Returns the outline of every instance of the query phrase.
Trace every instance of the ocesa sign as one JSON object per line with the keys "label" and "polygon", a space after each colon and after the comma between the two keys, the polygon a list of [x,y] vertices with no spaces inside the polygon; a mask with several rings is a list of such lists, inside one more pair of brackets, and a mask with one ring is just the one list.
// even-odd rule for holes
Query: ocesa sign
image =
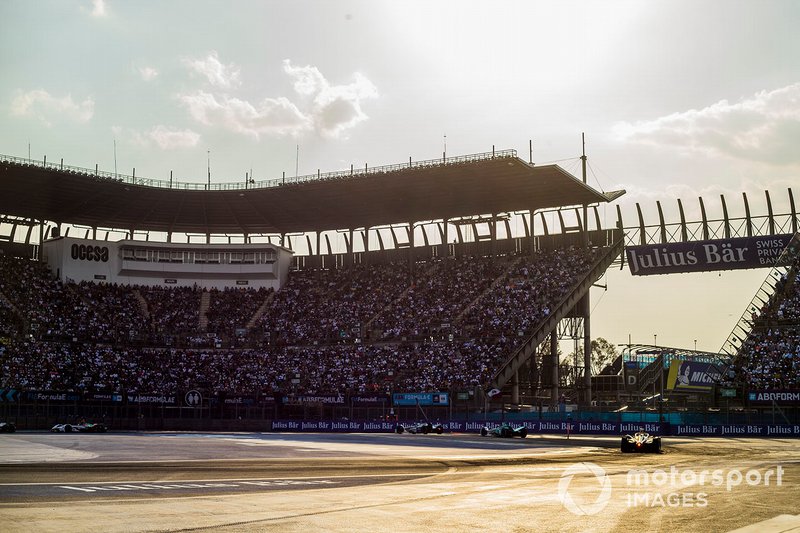
{"label": "ocesa sign", "polygon": [[109,257],[109,251],[108,247],[105,247],[81,244],[76,244],[71,245],[71,257],[75,260],[82,260],[103,262],[107,262]]}

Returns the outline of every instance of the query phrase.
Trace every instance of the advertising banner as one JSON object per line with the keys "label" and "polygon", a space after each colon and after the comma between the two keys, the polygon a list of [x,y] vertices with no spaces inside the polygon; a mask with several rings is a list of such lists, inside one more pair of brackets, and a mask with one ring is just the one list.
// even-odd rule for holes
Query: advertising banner
{"label": "advertising banner", "polygon": [[80,394],[72,392],[37,391],[27,391],[25,394],[25,399],[32,401],[64,402],[75,402],[81,400]]}
{"label": "advertising banner", "polygon": [[[785,437],[800,438],[800,425],[788,425],[784,424],[764,425],[733,424],[719,425],[685,424],[664,424],[648,422],[601,422],[560,420],[562,421],[523,421],[509,422],[513,427],[526,426],[529,434],[576,435],[613,435],[618,436],[644,431],[653,435],[686,437],[691,436],[705,437],[709,436],[726,437]],[[353,432],[376,433],[395,433],[396,422],[334,421],[314,421],[274,420],[271,424],[271,431],[310,432]],[[447,421],[442,423],[445,432],[466,433],[479,433],[484,426],[482,421]],[[500,422],[489,422],[485,427],[490,429],[498,426]]]}
{"label": "advertising banner", "polygon": [[707,392],[711,390],[715,382],[717,382],[721,376],[720,370],[713,364],[708,362],[692,361],[686,361],[674,358],[671,362],[666,384],[666,388],[677,391],[702,391]]}
{"label": "advertising banner", "polygon": [[9,402],[17,402],[20,396],[20,391],[13,389],[6,389],[0,388],[0,403]]}
{"label": "advertising banner", "polygon": [[772,404],[773,402],[779,405],[800,405],[800,391],[796,390],[761,390],[759,391],[752,391],[748,392],[748,399],[751,404]]}
{"label": "advertising banner", "polygon": [[118,393],[88,393],[84,395],[84,400],[89,401],[96,401],[103,402],[108,401],[118,403],[123,401],[123,395]]}
{"label": "advertising banner", "polygon": [[284,399],[284,403],[291,405],[317,405],[321,404],[330,405],[342,405],[346,404],[344,395],[298,395],[296,396],[289,396]]}
{"label": "advertising banner", "polygon": [[672,436],[733,436],[744,437],[751,436],[755,437],[759,436],[766,437],[770,436],[783,437],[800,437],[800,425],[754,425],[734,424],[732,425],[671,425],[671,432]]}
{"label": "advertising banner", "polygon": [[306,421],[284,420],[272,420],[271,425],[271,431],[324,432],[356,432],[379,433],[393,433],[395,429],[395,422],[374,422],[338,421]]}
{"label": "advertising banner", "polygon": [[153,404],[164,404],[173,405],[177,404],[175,396],[163,395],[131,394],[128,394],[127,399],[128,403]]}
{"label": "advertising banner", "polygon": [[379,406],[389,405],[389,397],[386,395],[374,394],[376,395],[357,395],[351,396],[351,402],[352,406],[356,407]]}
{"label": "advertising banner", "polygon": [[397,393],[393,394],[393,404],[396,406],[412,406],[417,405],[424,406],[445,405],[449,405],[449,397],[447,392],[438,392],[436,393]]}
{"label": "advertising banner", "polygon": [[256,401],[255,397],[247,395],[236,395],[234,396],[227,396],[223,398],[216,400],[226,405],[241,405],[248,406],[255,405]]}
{"label": "advertising banner", "polygon": [[673,243],[626,247],[626,256],[631,274],[639,276],[644,275],[759,268],[774,266],[783,251],[791,240],[793,234],[722,239],[681,243]]}

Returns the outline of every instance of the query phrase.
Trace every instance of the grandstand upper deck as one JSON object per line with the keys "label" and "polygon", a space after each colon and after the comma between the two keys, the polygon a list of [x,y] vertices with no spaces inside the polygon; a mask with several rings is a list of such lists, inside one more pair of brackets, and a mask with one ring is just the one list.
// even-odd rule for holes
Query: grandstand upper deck
{"label": "grandstand upper deck", "polygon": [[279,234],[373,227],[390,224],[449,219],[459,217],[602,203],[611,201],[623,193],[600,193],[557,165],[535,166],[519,158],[512,149],[441,159],[327,173],[285,179],[232,183],[191,184],[122,175],[0,155],[0,179],[4,192],[0,202],[0,214],[53,222],[134,231],[179,232],[205,234]]}

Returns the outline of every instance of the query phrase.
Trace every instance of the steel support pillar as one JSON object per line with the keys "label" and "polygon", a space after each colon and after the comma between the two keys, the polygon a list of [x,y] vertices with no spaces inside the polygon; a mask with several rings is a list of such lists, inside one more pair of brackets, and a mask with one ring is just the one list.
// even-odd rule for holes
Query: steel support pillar
{"label": "steel support pillar", "polygon": [[552,368],[551,369],[551,405],[554,409],[558,406],[559,400],[559,369],[558,346],[558,338],[557,331],[553,330],[550,335],[550,356]]}
{"label": "steel support pillar", "polygon": [[584,361],[583,390],[584,388],[584,404],[587,406],[591,405],[592,396],[591,383],[591,364],[592,356],[590,326],[590,293],[588,290],[581,301],[581,306],[583,318]]}
{"label": "steel support pillar", "polygon": [[511,385],[511,403],[514,405],[519,405],[519,371],[517,370],[514,374]]}

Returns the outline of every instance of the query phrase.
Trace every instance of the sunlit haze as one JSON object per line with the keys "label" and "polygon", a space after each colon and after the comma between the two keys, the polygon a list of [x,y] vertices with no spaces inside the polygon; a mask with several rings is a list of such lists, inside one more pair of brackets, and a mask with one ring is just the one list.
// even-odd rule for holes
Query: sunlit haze
{"label": "sunlit haze", "polygon": [[[682,198],[691,219],[702,195],[714,216],[720,216],[719,195],[725,193],[733,217],[742,213],[742,192],[751,197],[753,214],[766,214],[764,190],[771,192],[776,213],[788,211],[788,187],[800,193],[800,61],[799,3],[791,1],[446,1],[122,1],[54,1],[4,0],[0,5],[0,153],[79,166],[163,179],[204,183],[209,170],[213,182],[243,181],[247,172],[259,180],[361,167],[428,159],[513,148],[527,161],[531,139],[535,163],[554,162],[580,177],[581,133],[585,133],[590,185],[604,191],[626,189],[620,201],[627,226],[636,224],[634,204],[639,201],[650,222],[656,223],[655,202],[661,200],[668,221],[677,221],[676,198]],[[635,342],[718,351],[769,270],[758,270],[633,278],[627,269],[611,271],[592,292],[592,335],[617,343]],[[607,228],[616,224],[616,209],[600,207]]]}

